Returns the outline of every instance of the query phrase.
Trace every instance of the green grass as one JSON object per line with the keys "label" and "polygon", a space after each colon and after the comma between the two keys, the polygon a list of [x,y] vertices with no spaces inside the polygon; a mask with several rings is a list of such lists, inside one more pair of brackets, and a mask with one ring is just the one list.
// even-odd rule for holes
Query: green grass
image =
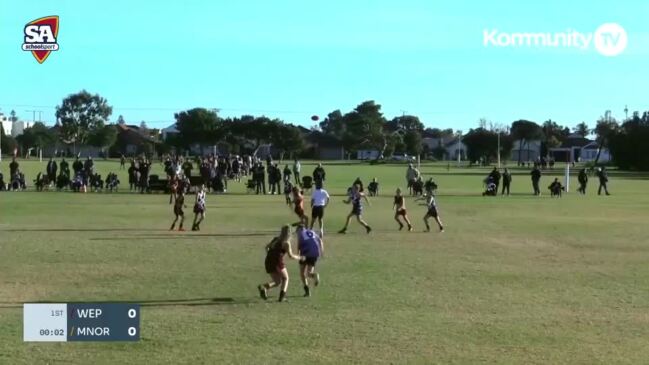
{"label": "green grass", "polygon": [[[648,182],[643,176],[619,173],[611,175],[611,197],[597,197],[593,179],[587,197],[569,193],[562,199],[532,198],[528,171],[515,169],[511,198],[481,198],[481,181],[488,169],[450,169],[443,165],[424,165],[423,174],[434,176],[440,187],[438,202],[447,233],[422,234],[424,207],[406,200],[417,231],[410,233],[397,232],[391,209],[393,189],[404,184],[404,165],[327,164],[328,188],[335,196],[327,213],[327,257],[318,264],[323,281],[310,299],[303,299],[295,262],[289,260],[289,303],[263,302],[257,297],[256,284],[268,280],[263,267],[263,247],[283,223],[296,220],[280,196],[245,196],[243,186],[232,184],[227,195],[208,195],[208,217],[201,232],[166,232],[173,217],[166,195],[125,193],[126,176],[122,175],[122,192],[117,194],[33,192],[0,193],[0,364],[56,363],[79,364],[281,363],[518,364],[641,364],[649,357],[649,299]],[[84,301],[129,301],[142,303],[142,340],[137,343],[22,343],[22,302],[61,302]],[[346,236],[335,234],[350,206],[341,203],[343,191],[356,177],[380,179],[382,193],[366,210],[366,218],[375,230],[369,237],[354,223]],[[21,162],[30,179],[45,164]],[[118,163],[101,161],[97,164],[102,175],[117,169]],[[543,176],[542,187],[549,185],[552,176]],[[6,173],[6,161],[0,167]]]}

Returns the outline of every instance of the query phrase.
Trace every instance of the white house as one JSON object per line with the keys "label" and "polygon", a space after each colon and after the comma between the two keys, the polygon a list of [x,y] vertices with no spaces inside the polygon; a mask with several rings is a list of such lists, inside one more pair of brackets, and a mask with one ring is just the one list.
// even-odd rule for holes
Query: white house
{"label": "white house", "polygon": [[[581,148],[580,159],[581,162],[589,161],[593,161],[596,159],[599,149],[599,144],[593,141]],[[612,158],[610,152],[607,148],[602,148],[599,158],[598,162],[602,162],[603,163],[611,161]]]}
{"label": "white house", "polygon": [[447,160],[456,160],[459,155],[462,160],[465,160],[467,155],[467,148],[465,144],[458,139],[456,138],[448,142],[443,146],[446,150],[446,156],[445,156]]}
{"label": "white house", "polygon": [[365,150],[358,150],[357,153],[357,159],[362,160],[375,160],[379,158],[380,152],[380,151],[373,149],[369,149]]}
{"label": "white house", "polygon": [[178,129],[176,127],[176,123],[173,124],[161,130],[162,139],[163,141],[167,139],[169,135],[175,135],[179,133]]}
{"label": "white house", "polygon": [[0,123],[3,129],[4,134],[8,136],[16,137],[23,134],[24,129],[32,127],[35,123],[31,121],[17,121],[13,122],[5,115],[0,113]]}

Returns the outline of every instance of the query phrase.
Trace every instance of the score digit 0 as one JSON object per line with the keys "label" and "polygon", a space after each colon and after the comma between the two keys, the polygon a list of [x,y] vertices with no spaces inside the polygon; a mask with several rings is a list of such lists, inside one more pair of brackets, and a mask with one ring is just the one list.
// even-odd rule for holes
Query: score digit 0
{"label": "score digit 0", "polygon": [[135,318],[137,314],[137,311],[134,309],[132,308],[128,310],[128,317],[131,318]]}
{"label": "score digit 0", "polygon": [[130,327],[129,326],[128,331],[129,336],[135,336],[137,332],[136,328],[134,327]]}

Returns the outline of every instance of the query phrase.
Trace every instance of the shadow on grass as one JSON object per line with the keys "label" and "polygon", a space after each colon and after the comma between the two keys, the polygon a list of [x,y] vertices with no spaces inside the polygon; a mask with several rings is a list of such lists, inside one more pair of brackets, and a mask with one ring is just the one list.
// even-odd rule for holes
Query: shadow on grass
{"label": "shadow on grass", "polygon": [[[179,306],[200,306],[221,305],[244,304],[251,304],[259,301],[252,298],[241,298],[237,299],[229,297],[216,297],[212,298],[199,298],[177,299],[142,300],[126,300],[90,301],[71,301],[65,303],[72,304],[105,303],[129,303],[138,304],[143,307],[156,307]],[[22,302],[0,302],[0,309],[22,308],[24,303]],[[31,301],[27,303],[53,303],[50,301]]]}
{"label": "shadow on grass", "polygon": [[151,232],[156,232],[165,231],[165,229],[152,229],[130,228],[23,228],[19,229],[4,229],[0,230],[4,232],[123,232],[127,231],[138,232],[144,231]]}
{"label": "shadow on grass", "polygon": [[[247,304],[260,304],[277,302],[271,297],[266,301],[256,297],[243,297],[239,298],[225,297],[215,297],[211,298],[198,298],[178,299],[128,300],[88,301],[70,301],[65,303],[70,304],[112,303],[123,303],[138,304],[142,307],[153,307],[194,306],[210,306]],[[5,309],[10,309],[23,308],[23,304],[28,303],[42,304],[53,303],[53,301],[30,301],[28,302],[0,302],[0,310]],[[288,295],[287,298],[294,299],[302,299],[302,295],[295,295]]]}
{"label": "shadow on grass", "polygon": [[135,235],[127,237],[100,237],[88,238],[92,241],[108,241],[131,240],[162,240],[167,239],[171,240],[182,239],[194,239],[210,237],[268,237],[277,231],[244,233],[223,233],[207,234],[185,232],[185,234],[178,233],[174,231],[167,234],[147,235]]}

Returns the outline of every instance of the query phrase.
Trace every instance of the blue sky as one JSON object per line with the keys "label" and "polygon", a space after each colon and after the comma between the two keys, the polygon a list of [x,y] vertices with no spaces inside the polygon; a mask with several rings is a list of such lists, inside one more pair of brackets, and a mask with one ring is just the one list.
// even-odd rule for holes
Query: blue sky
{"label": "blue sky", "polygon": [[[105,96],[114,108],[113,122],[121,113],[129,123],[144,120],[152,127],[164,127],[173,121],[173,112],[198,106],[222,109],[221,115],[262,114],[310,127],[310,115],[324,116],[336,108],[346,112],[364,100],[376,100],[388,118],[405,113],[418,115],[426,126],[469,130],[483,117],[503,125],[522,118],[541,122],[550,118],[570,127],[584,120],[591,125],[609,108],[620,119],[625,105],[631,110],[649,109],[643,88],[649,81],[649,24],[643,14],[649,14],[649,1],[594,2],[590,1],[497,1],[489,2],[467,1],[366,0],[305,2],[301,1],[110,1],[3,1],[0,6],[0,108],[6,114],[14,108],[22,118],[31,119],[33,109],[42,110],[45,122],[54,122],[54,108],[66,95],[84,89]],[[622,25],[628,34],[628,48],[618,57],[604,57],[593,50],[484,47],[483,32],[486,28],[509,32],[561,32],[571,29],[586,33],[609,21]],[[24,24],[47,15],[60,15],[59,50],[39,65],[30,53],[21,50]]]}

